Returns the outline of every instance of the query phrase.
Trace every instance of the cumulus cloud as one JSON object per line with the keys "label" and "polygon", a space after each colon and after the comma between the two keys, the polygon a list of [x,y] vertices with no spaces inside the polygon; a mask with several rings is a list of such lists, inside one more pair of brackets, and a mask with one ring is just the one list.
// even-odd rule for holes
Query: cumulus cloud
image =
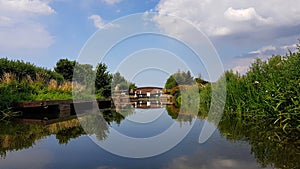
{"label": "cumulus cloud", "polygon": [[0,10],[3,11],[12,11],[18,13],[32,13],[48,15],[54,13],[55,11],[47,4],[49,3],[48,1],[36,0],[0,0]]}
{"label": "cumulus cloud", "polygon": [[5,52],[10,51],[21,49],[28,49],[45,48],[49,47],[53,42],[53,38],[45,29],[41,24],[35,23],[23,23],[25,24],[21,24],[18,26],[10,26],[6,28],[8,29],[0,29],[0,49]]}
{"label": "cumulus cloud", "polygon": [[92,15],[87,18],[91,20],[92,20],[95,27],[99,29],[107,29],[113,27],[114,27],[118,26],[110,23],[106,24],[105,23],[101,16],[97,15]]}
{"label": "cumulus cloud", "polygon": [[111,5],[116,4],[121,2],[121,0],[101,0],[104,2]]}
{"label": "cumulus cloud", "polygon": [[[225,69],[232,69],[241,73],[245,73],[255,58],[267,59],[274,54],[284,54],[288,52],[287,48],[291,47],[289,43],[293,42],[300,37],[300,12],[299,8],[300,4],[300,0],[290,0],[284,2],[280,0],[266,0],[262,1],[258,0],[247,1],[233,0],[160,0],[154,11],[158,12],[153,18],[153,20],[161,31],[171,36],[185,40],[198,46],[202,46],[200,38],[196,38],[197,32],[191,30],[191,26],[187,26],[188,22],[205,34],[211,41],[221,56]],[[169,15],[177,17],[168,20]],[[186,23],[178,21],[184,19]],[[252,51],[249,49],[257,49]]]}
{"label": "cumulus cloud", "polygon": [[95,27],[99,29],[103,29],[105,24],[104,23],[102,18],[100,17],[102,16],[96,15],[92,15],[88,17],[88,19],[92,20],[94,24]]}
{"label": "cumulus cloud", "polygon": [[164,20],[164,15],[174,15],[187,20],[200,29],[210,37],[229,36],[233,36],[241,34],[247,35],[243,38],[255,35],[259,36],[260,32],[265,31],[278,31],[278,28],[283,27],[291,27],[296,26],[300,27],[300,11],[297,7],[300,6],[300,0],[291,0],[283,3],[281,0],[267,0],[263,1],[257,0],[250,1],[230,0],[222,0],[224,1],[214,0],[161,0],[155,9],[158,13],[155,19],[161,27],[170,31],[174,29],[185,31],[184,28],[180,28],[181,24],[177,26],[164,24],[159,20]]}
{"label": "cumulus cloud", "polygon": [[[256,162],[251,160],[247,161],[246,159],[238,159],[240,158],[234,159],[229,159],[215,158],[211,157],[209,160],[207,157],[203,157],[202,153],[197,152],[199,153],[195,154],[199,156],[181,156],[176,158],[171,161],[165,169],[187,169],[185,168],[192,169],[200,169],[198,168],[205,169],[241,169],[239,168],[251,169],[256,167]],[[198,158],[201,157],[202,155],[202,158]]]}
{"label": "cumulus cloud", "polygon": [[0,0],[0,52],[9,53],[15,50],[27,49],[46,48],[50,46],[54,41],[54,39],[41,22],[39,22],[39,17],[43,15],[50,15],[55,13],[54,9],[49,6],[49,1],[37,0]]}
{"label": "cumulus cloud", "polygon": [[272,18],[264,18],[261,16],[257,14],[256,10],[252,7],[244,9],[234,9],[231,7],[227,9],[224,14],[225,18],[226,18],[233,21],[248,21],[255,20],[255,22],[259,22],[263,24],[268,24],[272,23]]}

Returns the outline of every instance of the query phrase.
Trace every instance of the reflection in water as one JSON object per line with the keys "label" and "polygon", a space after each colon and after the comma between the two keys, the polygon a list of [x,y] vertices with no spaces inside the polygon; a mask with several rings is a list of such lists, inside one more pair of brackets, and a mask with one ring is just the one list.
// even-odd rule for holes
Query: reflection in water
{"label": "reflection in water", "polygon": [[166,109],[168,113],[172,118],[173,119],[180,122],[187,122],[191,123],[192,121],[195,117],[194,113],[190,113],[189,111],[180,111],[180,108],[176,107],[172,105],[168,105],[167,104]]}
{"label": "reflection in water", "polygon": [[300,155],[300,132],[296,129],[289,131],[284,132],[282,129],[272,127],[272,121],[267,119],[257,119],[255,120],[248,117],[238,117],[233,115],[225,114],[219,124],[219,129],[220,133],[228,139],[233,141],[240,140],[244,140],[248,142],[251,146],[251,151],[261,166],[264,167],[271,165],[276,168],[286,168],[293,169],[300,168],[300,163],[299,159]]}
{"label": "reflection in water", "polygon": [[[249,119],[252,117],[239,117],[225,113],[222,118],[222,119],[218,125],[218,127],[220,134],[230,141],[245,141],[249,143],[251,147],[251,151],[254,155],[258,163],[263,167],[272,166],[276,168],[286,168],[293,169],[300,168],[300,163],[299,159],[300,155],[300,133],[298,129],[296,129],[289,131],[284,131],[279,128],[275,128],[271,121],[267,119]],[[191,117],[188,112],[180,113],[180,108],[171,105],[165,106],[170,116],[178,121],[188,121]],[[202,113],[201,108],[199,108],[198,118],[203,119],[207,119],[207,113]]]}
{"label": "reflection in water", "polygon": [[58,140],[60,144],[66,144],[71,140],[69,139],[75,138],[85,133],[84,132],[79,123],[78,119],[68,120],[69,121],[60,122],[45,126],[39,125],[27,125],[23,124],[5,123],[0,123],[0,154],[2,158],[5,158],[7,151],[16,151],[32,147],[36,141],[44,138],[50,135],[56,135],[56,139]]}
{"label": "reflection in water", "polygon": [[[284,132],[281,129],[273,128],[271,122],[266,119],[252,119],[249,117],[239,117],[226,113],[218,125],[219,134],[223,137],[214,137],[204,144],[196,143],[200,129],[196,128],[191,132],[194,137],[183,142],[181,147],[177,150],[165,153],[162,157],[156,158],[149,158],[147,162],[157,166],[156,168],[240,168],[250,168],[257,165],[252,159],[250,153],[252,153],[260,167],[284,168],[295,169],[300,168],[300,164],[299,160],[300,154],[300,133],[297,129]],[[69,120],[48,125],[31,125],[8,123],[0,124],[0,152],[1,160],[5,160],[8,152],[20,153],[20,150],[27,149],[29,151],[34,148],[38,140],[47,139],[51,136],[57,140],[59,144],[65,144],[69,146],[71,139],[80,140],[78,136],[87,135],[95,135],[99,141],[106,140],[110,134],[109,132],[111,127],[118,127],[120,131],[136,137],[143,137],[156,135],[164,130],[173,123],[191,123],[196,114],[189,112],[188,107],[182,108],[166,105],[165,109],[168,115],[158,118],[154,123],[150,123],[146,126],[129,123],[127,119],[139,110],[143,110],[141,106],[137,109],[134,107],[140,103],[132,103],[134,104],[120,105],[114,109],[106,110],[81,116],[77,119]],[[122,159],[123,162],[118,163],[118,161],[104,162],[102,168],[110,168],[106,166],[121,166],[121,168],[132,168],[133,163],[128,162],[130,159]],[[197,116],[199,119],[195,126],[199,126],[207,116],[200,108],[199,112]],[[103,155],[112,158],[112,155],[102,154]],[[144,160],[140,161],[142,167]],[[246,145],[249,144],[251,149]],[[244,146],[240,146],[242,142]],[[165,108],[159,108],[158,110]]]}

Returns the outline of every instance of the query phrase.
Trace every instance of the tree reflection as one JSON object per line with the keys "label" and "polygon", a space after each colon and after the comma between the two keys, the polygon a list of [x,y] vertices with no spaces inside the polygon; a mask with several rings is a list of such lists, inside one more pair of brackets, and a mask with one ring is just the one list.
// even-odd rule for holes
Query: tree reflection
{"label": "tree reflection", "polygon": [[300,132],[296,129],[284,132],[282,129],[276,128],[272,125],[272,121],[267,119],[253,119],[253,117],[239,117],[233,114],[226,113],[223,117],[218,126],[220,133],[224,136],[229,140],[233,141],[240,140],[244,140],[248,142],[251,146],[251,150],[261,167],[265,167],[269,165],[273,166],[275,168],[286,168],[293,169],[300,168],[300,163],[299,159],[300,153]]}
{"label": "tree reflection", "polygon": [[79,123],[80,122],[76,119],[69,120],[48,125],[31,125],[27,124],[5,123],[0,123],[0,157],[5,158],[7,151],[16,151],[32,147],[36,142],[36,141],[44,138],[50,135],[56,135],[57,140],[61,144],[67,144],[72,138],[76,138],[81,135],[85,134]]}
{"label": "tree reflection", "polygon": [[71,139],[74,139],[82,135],[86,135],[87,134],[91,135],[95,134],[99,141],[103,140],[107,138],[109,133],[109,124],[113,122],[119,124],[125,117],[119,113],[113,110],[105,110],[105,111],[93,114],[84,115],[77,119],[77,118],[69,120],[62,121],[47,125],[20,124],[16,123],[0,123],[0,157],[5,158],[7,152],[20,150],[29,148],[35,145],[36,141],[40,140],[46,137],[54,134],[56,138],[60,144],[68,144]]}
{"label": "tree reflection", "polygon": [[184,111],[178,107],[176,107],[173,105],[166,105],[166,109],[168,113],[169,116],[173,119],[179,122],[189,122],[191,124],[193,119],[195,118],[194,112],[187,110],[189,109],[184,109]]}

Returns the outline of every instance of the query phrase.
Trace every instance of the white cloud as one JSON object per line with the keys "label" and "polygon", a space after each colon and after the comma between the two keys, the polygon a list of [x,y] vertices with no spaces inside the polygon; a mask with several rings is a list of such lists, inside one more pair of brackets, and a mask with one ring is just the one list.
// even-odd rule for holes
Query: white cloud
{"label": "white cloud", "polygon": [[250,54],[261,54],[265,53],[269,51],[275,51],[276,49],[276,47],[272,45],[268,45],[270,46],[265,46],[261,48],[258,50],[252,51],[248,53]]}
{"label": "white cloud", "polygon": [[0,46],[1,50],[0,51],[6,52],[23,49],[29,49],[46,48],[50,46],[54,41],[53,37],[51,36],[41,24],[35,23],[26,23],[22,24],[20,22],[18,26],[13,26],[9,27],[6,29],[0,29]]}
{"label": "white cloud", "polygon": [[263,1],[259,0],[248,1],[232,0],[222,0],[224,1],[214,0],[161,0],[155,9],[158,13],[156,20],[165,30],[172,31],[175,29],[185,31],[184,28],[180,28],[181,24],[174,27],[174,25],[163,24],[159,19],[164,20],[164,15],[174,15],[187,20],[195,25],[210,37],[223,36],[235,36],[242,34],[246,37],[255,35],[259,36],[259,33],[264,30],[268,32],[277,30],[280,27],[288,27],[300,25],[300,12],[299,8],[300,4],[300,0],[291,0],[283,3],[281,0],[267,0]]}
{"label": "white cloud", "polygon": [[261,47],[260,49],[249,52],[248,55],[255,58],[259,58],[265,60],[269,58],[273,55],[284,55],[288,53],[288,50],[292,51],[290,52],[295,52],[297,49],[297,45],[295,44],[288,44],[290,45],[276,46],[272,45],[266,46]]}
{"label": "white cloud", "polygon": [[101,0],[104,2],[111,5],[116,4],[121,2],[121,0]]}
{"label": "white cloud", "polygon": [[[283,2],[282,0],[254,0],[250,1],[230,0],[160,0],[154,11],[158,12],[153,18],[160,30],[164,33],[187,40],[190,42],[196,43],[201,46],[196,37],[196,32],[191,31],[191,27],[175,18],[169,20],[167,15],[176,16],[183,19],[192,24],[208,36],[215,46],[224,62],[224,66],[228,69],[233,69],[242,73],[246,72],[251,62],[258,57],[264,59],[268,58],[275,54],[283,55],[287,53],[287,48],[292,46],[288,44],[293,42],[300,37],[300,0],[291,0]],[[241,56],[236,59],[235,56]],[[252,51],[250,49],[258,49]]]}
{"label": "white cloud", "polygon": [[101,16],[97,15],[92,15],[87,18],[91,20],[92,20],[95,27],[99,29],[107,29],[113,27],[114,27],[118,26],[110,23],[106,24],[105,23]]}
{"label": "white cloud", "polygon": [[26,13],[32,13],[48,15],[54,13],[55,11],[47,4],[49,3],[48,1],[36,0],[0,0],[0,10],[5,11],[21,12],[21,13],[25,12]]}
{"label": "white cloud", "polygon": [[277,46],[274,45],[264,46],[259,49],[252,51],[249,52],[243,56],[237,57],[232,60],[228,65],[227,63],[227,69],[231,69],[235,72],[240,72],[238,73],[242,74],[246,73],[249,68],[250,67],[252,62],[253,62],[258,58],[262,60],[266,60],[270,58],[271,56],[275,55],[279,55],[284,56],[290,49],[293,53],[294,52],[297,50],[297,45],[295,44],[287,44],[289,45]]}
{"label": "white cloud", "polygon": [[42,15],[50,15],[55,13],[54,9],[49,6],[49,1],[39,0],[0,0],[0,52],[7,54],[14,53],[18,50],[29,49],[34,49],[47,48],[54,42],[54,38],[47,30],[44,25],[39,22],[39,17]]}
{"label": "white cloud", "polygon": [[104,23],[102,18],[100,17],[102,16],[96,15],[92,15],[88,17],[88,19],[92,20],[94,24],[95,27],[99,29],[103,29],[105,24]]}
{"label": "white cloud", "polygon": [[226,18],[233,21],[249,21],[253,20],[266,24],[272,23],[272,19],[270,18],[264,18],[261,16],[257,14],[256,10],[252,7],[244,9],[234,9],[231,7],[227,9],[224,14],[225,18]]}
{"label": "white cloud", "polygon": [[232,61],[231,62],[231,63],[227,65],[227,69],[231,69],[234,71],[232,72],[237,72],[241,74],[245,74],[249,69],[249,68],[251,65],[255,60],[255,58],[251,58],[247,57],[243,58],[239,57],[237,58],[236,58]]}
{"label": "white cloud", "polygon": [[292,45],[287,45],[281,46],[281,49],[286,50],[291,50],[292,52],[296,51],[297,47],[297,44],[290,44]]}

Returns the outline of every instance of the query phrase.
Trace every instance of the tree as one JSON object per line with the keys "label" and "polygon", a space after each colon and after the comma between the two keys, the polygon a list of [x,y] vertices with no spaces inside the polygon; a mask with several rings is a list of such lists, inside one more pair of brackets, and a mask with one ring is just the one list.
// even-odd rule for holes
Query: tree
{"label": "tree", "polygon": [[179,72],[175,73],[168,78],[165,84],[165,89],[171,89],[179,85],[192,85],[194,83],[194,79],[191,75],[190,71],[185,72],[177,71]]}
{"label": "tree", "polygon": [[170,76],[167,80],[165,84],[165,89],[171,89],[178,85],[174,77],[172,76],[174,75]]}
{"label": "tree", "polygon": [[129,90],[136,88],[136,85],[133,83],[131,83],[124,78],[118,71],[117,73],[116,73],[112,76],[112,80],[111,87],[112,89],[116,89],[115,88],[118,84],[119,90],[127,90],[131,91]]}
{"label": "tree", "polygon": [[76,66],[74,68],[74,74],[73,81],[77,82],[78,83],[87,86],[91,86],[89,85],[93,84],[95,73],[93,70],[93,66],[89,64],[80,64],[76,63]]}
{"label": "tree", "polygon": [[54,68],[55,72],[59,73],[60,74],[64,77],[64,79],[68,81],[72,81],[73,75],[73,71],[76,64],[76,61],[71,61],[67,59],[61,59],[56,63],[56,67]]}
{"label": "tree", "polygon": [[110,73],[107,70],[107,66],[105,64],[101,63],[99,63],[96,68],[95,86],[97,93],[98,93],[105,97],[109,97],[111,93],[111,89],[110,91],[111,86],[110,85],[112,77]]}
{"label": "tree", "polygon": [[200,73],[196,79],[195,77],[195,82],[199,85],[204,85],[208,83],[208,82],[202,79],[201,75]]}

